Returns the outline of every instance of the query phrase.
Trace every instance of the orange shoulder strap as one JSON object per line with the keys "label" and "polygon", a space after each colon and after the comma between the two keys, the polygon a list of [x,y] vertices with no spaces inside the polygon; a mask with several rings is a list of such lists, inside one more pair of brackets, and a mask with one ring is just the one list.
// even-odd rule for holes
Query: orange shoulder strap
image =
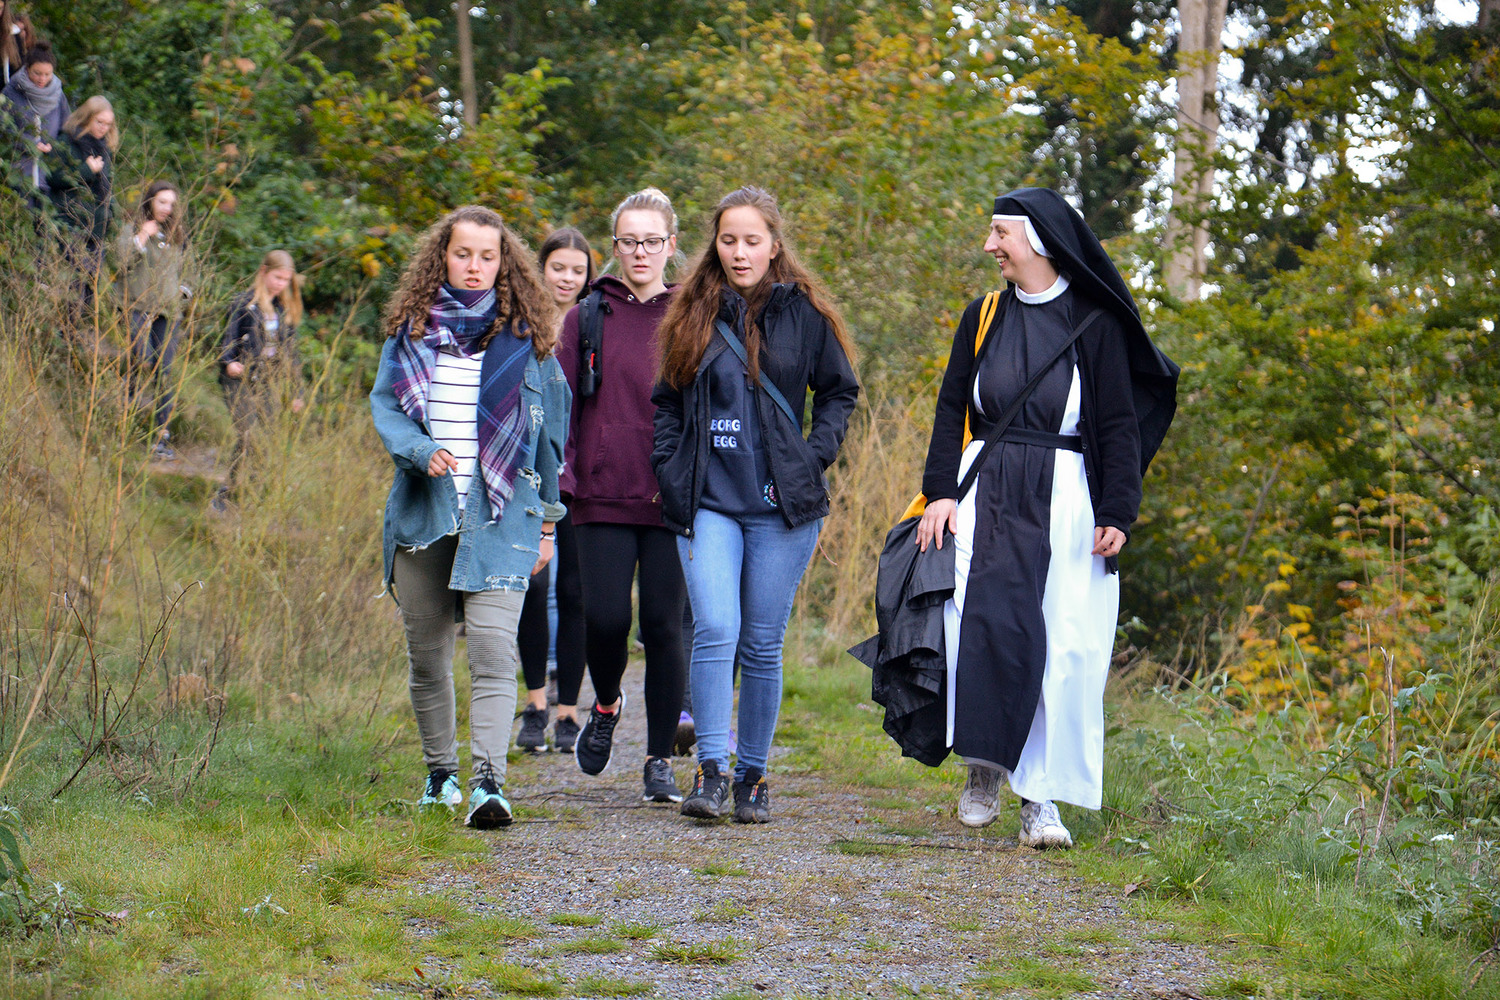
{"label": "orange shoulder strap", "polygon": [[[986,295],[981,307],[978,329],[975,338],[975,356],[977,357],[991,327],[997,311],[1002,292],[992,291]],[[925,495],[918,493],[913,499],[897,522],[921,515],[925,511],[926,501]],[[965,425],[962,450],[966,450],[973,439],[966,407]]]}

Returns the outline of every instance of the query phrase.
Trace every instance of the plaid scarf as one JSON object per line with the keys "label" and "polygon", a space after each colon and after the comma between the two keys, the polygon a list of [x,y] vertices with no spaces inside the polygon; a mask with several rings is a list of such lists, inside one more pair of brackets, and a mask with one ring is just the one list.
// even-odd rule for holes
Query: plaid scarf
{"label": "plaid scarf", "polygon": [[[499,520],[514,491],[513,481],[526,460],[531,414],[522,404],[521,389],[530,337],[515,338],[507,321],[493,336],[484,351],[476,419],[478,463],[492,511],[492,523]],[[471,306],[464,305],[445,284],[438,290],[424,335],[413,339],[406,330],[398,335],[393,361],[397,369],[392,389],[401,408],[412,419],[425,425],[431,378],[440,350],[468,358],[481,351],[479,341],[494,322],[498,304],[493,288]]]}

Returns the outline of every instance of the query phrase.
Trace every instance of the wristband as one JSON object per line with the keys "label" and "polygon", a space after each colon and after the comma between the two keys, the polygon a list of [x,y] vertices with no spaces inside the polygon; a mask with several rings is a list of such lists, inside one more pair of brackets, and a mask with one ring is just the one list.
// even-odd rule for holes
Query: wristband
{"label": "wristband", "polygon": [[551,532],[542,531],[541,538],[546,539],[555,539],[556,532],[555,530]]}

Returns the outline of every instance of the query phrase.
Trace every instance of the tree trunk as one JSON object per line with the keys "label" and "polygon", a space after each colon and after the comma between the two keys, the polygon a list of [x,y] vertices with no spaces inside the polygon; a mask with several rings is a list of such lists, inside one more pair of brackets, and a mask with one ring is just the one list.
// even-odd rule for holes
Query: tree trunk
{"label": "tree trunk", "polygon": [[1480,0],[1477,26],[1480,33],[1486,33],[1500,24],[1500,0]]}
{"label": "tree trunk", "polygon": [[1166,283],[1169,291],[1188,302],[1199,298],[1205,267],[1208,233],[1206,225],[1197,217],[1208,208],[1213,192],[1213,162],[1220,122],[1216,98],[1218,71],[1227,0],[1180,0],[1178,6],[1181,23],[1177,72],[1178,106],[1172,206],[1167,225]]}
{"label": "tree trunk", "polygon": [[467,126],[476,126],[478,115],[478,103],[475,79],[473,47],[470,26],[470,0],[456,0],[455,8],[456,12],[457,42],[460,67],[460,84],[463,119]]}

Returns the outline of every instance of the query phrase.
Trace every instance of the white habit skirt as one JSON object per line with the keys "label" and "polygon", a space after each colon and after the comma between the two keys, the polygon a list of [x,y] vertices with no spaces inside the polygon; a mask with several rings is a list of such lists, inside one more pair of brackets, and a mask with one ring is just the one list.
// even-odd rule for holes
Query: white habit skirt
{"label": "white habit skirt", "polygon": [[[1050,522],[1051,551],[1042,605],[1046,631],[1046,661],[1039,704],[1018,765],[1008,778],[1013,792],[1029,801],[1057,800],[1096,810],[1101,807],[1103,776],[1103,697],[1115,638],[1119,599],[1119,577],[1106,572],[1103,557],[1092,555],[1094,519],[1082,454],[1057,449],[1051,497]],[[945,606],[945,640],[947,656],[947,742],[952,746],[958,653],[967,577],[973,550],[975,505],[973,488],[958,504],[955,595]],[[1081,386],[1076,366],[1060,433],[1077,434]],[[975,441],[964,451],[959,472],[960,482],[983,443]]]}

